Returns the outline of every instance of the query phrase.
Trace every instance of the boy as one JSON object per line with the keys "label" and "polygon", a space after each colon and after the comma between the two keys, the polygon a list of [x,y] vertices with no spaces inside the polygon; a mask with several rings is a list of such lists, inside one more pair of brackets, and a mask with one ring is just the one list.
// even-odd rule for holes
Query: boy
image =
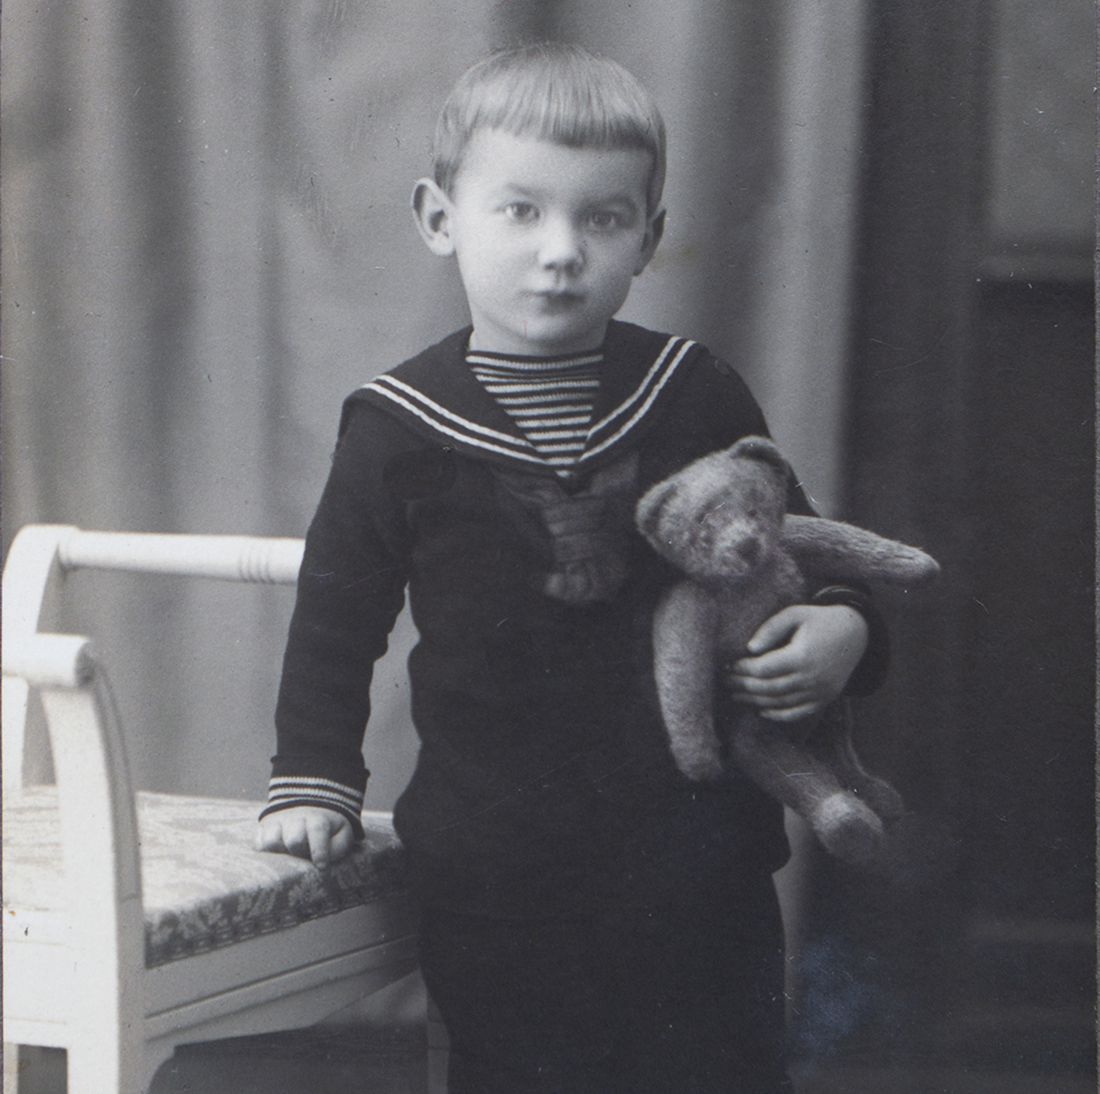
{"label": "boy", "polygon": [[[764,1094],[788,1088],[781,1064],[782,935],[771,875],[787,857],[780,807],[734,771],[714,785],[688,782],[668,754],[651,681],[650,622],[659,594],[673,575],[633,530],[632,507],[645,488],[698,456],[765,429],[761,413],[738,376],[695,343],[612,320],[658,245],[663,227],[664,128],[651,98],[623,68],[574,47],[544,44],[496,55],[464,74],[444,108],[436,135],[433,177],[416,183],[412,203],[419,231],[434,254],[456,257],[473,323],[365,387],[346,401],[331,475],[309,532],[277,709],[278,751],[258,846],[308,856],[321,866],[346,853],[357,836],[366,773],[360,756],[371,671],[407,592],[421,639],[408,662],[421,749],[415,775],[394,810],[422,911],[421,970],[451,1035],[450,1094],[729,1091]],[[730,695],[781,723],[804,718],[882,670],[877,644],[867,644],[871,610],[859,592],[830,586],[810,604],[788,608],[763,626],[725,684]],[[806,512],[805,498],[792,486],[792,504]]]}

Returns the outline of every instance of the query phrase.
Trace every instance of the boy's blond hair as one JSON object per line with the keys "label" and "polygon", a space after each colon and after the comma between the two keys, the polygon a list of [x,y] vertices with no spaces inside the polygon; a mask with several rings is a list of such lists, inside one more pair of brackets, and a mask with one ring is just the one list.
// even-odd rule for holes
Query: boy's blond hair
{"label": "boy's blond hair", "polygon": [[653,98],[628,71],[615,62],[574,45],[542,42],[496,53],[470,68],[462,75],[445,103],[436,128],[433,152],[433,179],[442,190],[452,196],[465,148],[478,128],[499,129],[518,136],[532,136],[568,146],[604,149],[643,149],[653,158],[647,185],[647,214],[652,217],[659,210],[666,168],[665,127]]}

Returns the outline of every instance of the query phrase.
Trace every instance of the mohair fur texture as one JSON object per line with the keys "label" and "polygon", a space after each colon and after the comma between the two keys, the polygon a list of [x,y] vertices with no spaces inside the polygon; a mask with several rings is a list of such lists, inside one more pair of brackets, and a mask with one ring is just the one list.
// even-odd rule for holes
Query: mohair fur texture
{"label": "mohair fur texture", "polygon": [[806,819],[828,851],[857,866],[888,868],[886,826],[905,812],[901,798],[889,784],[868,774],[858,761],[844,717],[836,709],[794,727],[761,719],[752,707],[739,705],[722,742],[715,725],[714,690],[718,672],[744,655],[748,641],[764,621],[787,605],[806,601],[808,589],[825,583],[884,582],[913,588],[928,583],[939,573],[938,563],[923,551],[842,522],[785,513],[790,468],[770,439],[750,436],[725,450],[703,457],[650,489],[637,504],[636,525],[654,549],[686,575],[663,596],[654,615],[653,638],[656,686],[674,760],[683,774],[696,782],[720,777],[726,755],[763,789]]}

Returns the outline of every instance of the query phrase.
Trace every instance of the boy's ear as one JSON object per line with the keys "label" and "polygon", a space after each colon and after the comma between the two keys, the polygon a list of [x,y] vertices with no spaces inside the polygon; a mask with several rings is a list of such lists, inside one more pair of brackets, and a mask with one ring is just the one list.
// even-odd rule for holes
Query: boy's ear
{"label": "boy's ear", "polygon": [[644,270],[653,256],[663,235],[665,223],[665,210],[661,209],[656,215],[649,220],[640,255],[634,270],[634,276],[640,275]]}
{"label": "boy's ear", "polygon": [[422,178],[415,183],[411,201],[414,218],[420,234],[431,251],[437,255],[446,256],[454,254],[454,246],[450,233],[450,216],[451,202],[449,197],[432,179]]}

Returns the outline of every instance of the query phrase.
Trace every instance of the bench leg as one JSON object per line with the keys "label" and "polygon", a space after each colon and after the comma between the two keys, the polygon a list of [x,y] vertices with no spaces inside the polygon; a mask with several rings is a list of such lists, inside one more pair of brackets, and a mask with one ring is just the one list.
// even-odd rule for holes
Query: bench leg
{"label": "bench leg", "polygon": [[146,1048],[127,1046],[117,1059],[109,1047],[96,1046],[88,1050],[75,1047],[68,1051],[67,1094],[146,1094],[158,1069],[173,1053],[172,1047],[159,1047],[155,1053]]}
{"label": "bench leg", "polygon": [[16,1044],[4,1043],[3,1048],[3,1094],[18,1094],[19,1082],[20,1046]]}

